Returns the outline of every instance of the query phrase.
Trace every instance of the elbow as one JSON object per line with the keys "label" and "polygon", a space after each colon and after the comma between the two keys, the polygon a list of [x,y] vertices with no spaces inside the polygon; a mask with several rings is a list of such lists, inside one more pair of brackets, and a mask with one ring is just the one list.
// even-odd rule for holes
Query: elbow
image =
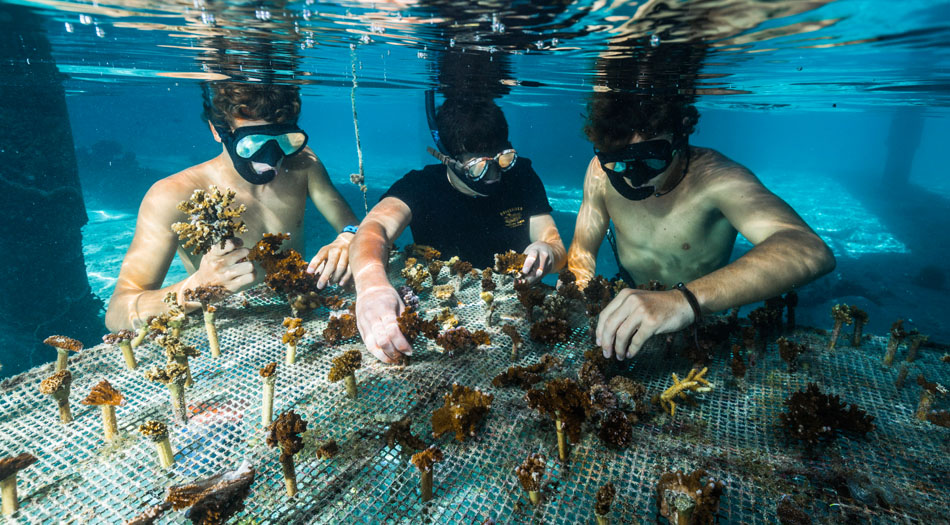
{"label": "elbow", "polygon": [[813,236],[808,264],[810,276],[810,280],[816,279],[829,273],[835,269],[836,265],[836,259],[831,249],[820,237],[815,234],[810,234]]}

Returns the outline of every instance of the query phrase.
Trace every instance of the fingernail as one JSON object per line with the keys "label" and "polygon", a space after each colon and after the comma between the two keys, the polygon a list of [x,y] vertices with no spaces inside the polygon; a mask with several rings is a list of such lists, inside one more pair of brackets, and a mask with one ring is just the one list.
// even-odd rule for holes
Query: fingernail
{"label": "fingernail", "polygon": [[596,345],[601,346],[601,341],[599,337],[597,337],[595,341]]}

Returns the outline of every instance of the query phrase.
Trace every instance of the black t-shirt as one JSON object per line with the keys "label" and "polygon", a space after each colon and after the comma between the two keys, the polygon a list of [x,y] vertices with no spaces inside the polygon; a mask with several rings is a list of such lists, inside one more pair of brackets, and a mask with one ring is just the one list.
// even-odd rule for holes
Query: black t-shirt
{"label": "black t-shirt", "polygon": [[442,252],[442,260],[457,256],[480,269],[494,264],[493,255],[510,250],[521,252],[530,244],[529,219],[535,215],[547,214],[552,211],[541,180],[532,168],[530,159],[519,157],[514,167],[503,173],[496,193],[487,197],[472,197],[463,194],[449,184],[444,164],[429,165],[420,170],[413,170],[394,183],[380,199],[391,197],[398,198],[410,208],[412,215],[410,225],[414,243],[428,245]]}

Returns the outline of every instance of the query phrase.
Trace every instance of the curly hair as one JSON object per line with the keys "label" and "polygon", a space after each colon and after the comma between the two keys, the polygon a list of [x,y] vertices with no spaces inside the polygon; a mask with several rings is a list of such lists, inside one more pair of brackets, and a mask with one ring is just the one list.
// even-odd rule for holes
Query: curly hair
{"label": "curly hair", "polygon": [[598,87],[588,101],[584,133],[598,150],[609,152],[624,148],[635,133],[650,137],[668,133],[677,136],[688,136],[694,131],[700,115],[694,105],[696,97],[695,83],[707,49],[703,45],[667,43],[656,48],[650,45],[648,40],[637,39],[624,44],[619,58],[604,58],[598,61],[599,78]]}
{"label": "curly hair", "polygon": [[273,123],[296,123],[300,113],[301,103],[298,86],[271,84],[256,84],[231,82],[204,83],[203,96],[203,107],[202,120],[210,121],[213,125],[233,127],[236,118],[248,120],[263,120]]}
{"label": "curly hair", "polygon": [[508,123],[501,109],[491,99],[481,98],[468,98],[464,99],[448,99],[436,112],[436,123],[439,130],[441,140],[450,155],[457,158],[465,153],[494,153],[510,147],[508,136]]}

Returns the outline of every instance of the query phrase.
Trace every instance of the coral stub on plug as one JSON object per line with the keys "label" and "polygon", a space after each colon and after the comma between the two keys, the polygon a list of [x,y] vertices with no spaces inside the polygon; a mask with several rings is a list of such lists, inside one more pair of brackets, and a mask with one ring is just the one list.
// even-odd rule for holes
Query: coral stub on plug
{"label": "coral stub on plug", "polygon": [[781,424],[789,438],[811,444],[833,440],[842,432],[848,432],[862,436],[875,428],[873,422],[874,418],[853,404],[849,407],[836,395],[823,394],[816,383],[809,383],[804,391],[794,392],[785,403],[789,411],[779,415]]}
{"label": "coral stub on plug", "polygon": [[719,508],[719,500],[725,486],[722,482],[708,477],[706,471],[698,469],[688,475],[679,470],[662,474],[656,486],[656,503],[661,515],[667,518],[671,525],[693,524],[698,525],[711,525],[716,523],[716,514]]}
{"label": "coral stub on plug", "polygon": [[490,409],[494,396],[462,385],[453,384],[452,391],[444,397],[444,406],[436,410],[432,416],[432,426],[435,437],[439,437],[448,431],[454,431],[456,439],[460,442],[464,442],[469,437],[474,436],[476,427]]}
{"label": "coral stub on plug", "polygon": [[352,374],[362,366],[361,358],[362,356],[359,350],[351,349],[332,359],[333,364],[329,372],[328,380],[332,382],[337,382]]}
{"label": "coral stub on plug", "polygon": [[543,389],[530,389],[526,394],[528,406],[551,418],[562,422],[569,438],[572,443],[577,443],[580,439],[582,423],[589,417],[591,410],[590,397],[572,380],[568,378],[560,378],[548,382]]}
{"label": "coral stub on plug", "polygon": [[433,445],[421,452],[414,454],[411,458],[412,463],[417,467],[420,472],[426,472],[431,471],[435,463],[443,460],[444,458],[443,452],[438,448]]}
{"label": "coral stub on plug", "polygon": [[269,429],[269,433],[266,439],[266,444],[272,448],[279,446],[281,450],[280,462],[284,462],[303,449],[304,445],[303,440],[300,434],[307,430],[307,422],[292,410],[281,414],[271,425]]}
{"label": "coral stub on plug", "polygon": [[85,405],[96,405],[94,406],[106,405],[119,406],[124,400],[123,395],[112,387],[108,381],[103,380],[94,386],[88,395],[81,403]]}
{"label": "coral stub on plug", "polygon": [[596,494],[595,513],[602,516],[609,514],[612,503],[616,495],[616,490],[614,486],[610,481],[598,490]]}

